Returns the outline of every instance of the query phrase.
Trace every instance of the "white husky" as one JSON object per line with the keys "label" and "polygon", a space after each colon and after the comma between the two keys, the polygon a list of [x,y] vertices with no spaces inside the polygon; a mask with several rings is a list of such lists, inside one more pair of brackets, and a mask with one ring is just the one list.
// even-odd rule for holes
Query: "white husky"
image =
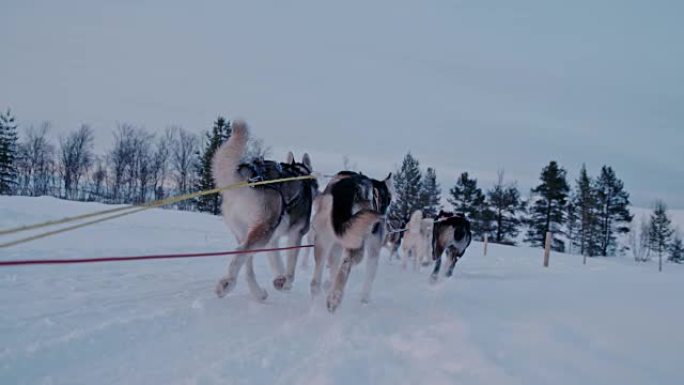
{"label": "white husky", "polygon": [[[307,179],[263,186],[238,188],[224,191],[222,209],[224,220],[235,236],[238,244],[237,250],[241,251],[267,247],[278,247],[278,238],[287,237],[287,246],[300,246],[303,235],[309,231],[312,205],[317,185],[315,180]],[[292,156],[284,163],[260,159],[255,159],[241,163],[250,136],[245,122],[237,121],[232,124],[232,132],[229,140],[219,147],[213,159],[212,168],[213,177],[217,186],[225,186],[240,182],[266,180],[288,177],[310,175],[313,169],[309,157],[306,153],[301,163],[295,162]],[[216,295],[223,297],[234,288],[241,267],[246,263],[247,279],[251,294],[258,300],[264,300],[268,293],[257,284],[253,264],[253,254],[246,253],[234,255],[227,273],[216,286]],[[285,269],[278,253],[270,253],[269,258],[276,275],[273,284],[277,290],[286,290],[291,288],[295,273],[298,249],[288,250],[287,270]]]}
{"label": "white husky", "polygon": [[430,218],[423,218],[422,210],[416,210],[411,216],[404,237],[402,245],[403,254],[402,263],[403,268],[406,269],[408,259],[413,257],[413,269],[418,270],[419,265],[428,265],[431,260],[431,253],[433,226],[434,221]]}

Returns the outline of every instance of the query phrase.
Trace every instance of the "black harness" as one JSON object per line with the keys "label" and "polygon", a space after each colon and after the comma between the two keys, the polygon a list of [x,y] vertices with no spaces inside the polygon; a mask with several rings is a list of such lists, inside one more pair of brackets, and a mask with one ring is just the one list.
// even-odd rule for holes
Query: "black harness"
{"label": "black harness", "polygon": [[[238,172],[242,175],[247,176],[247,181],[251,183],[258,182],[262,182],[270,180],[311,175],[311,171],[304,163],[284,163],[258,158],[249,162],[243,163],[238,166]],[[297,181],[304,184],[304,188],[295,190],[295,194],[289,197],[284,188],[295,181],[289,182],[263,184],[249,187],[257,189],[268,189],[276,191],[279,195],[281,199],[281,212],[276,223],[271,228],[277,228],[281,222],[284,214],[292,209],[306,199],[308,194],[309,201],[313,202],[313,193],[317,190],[318,186],[315,179],[305,179]]]}

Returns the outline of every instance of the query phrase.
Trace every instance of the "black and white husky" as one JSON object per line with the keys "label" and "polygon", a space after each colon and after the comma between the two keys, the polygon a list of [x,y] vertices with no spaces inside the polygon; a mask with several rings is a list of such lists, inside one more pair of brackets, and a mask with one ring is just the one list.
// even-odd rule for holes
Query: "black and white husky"
{"label": "black and white husky", "polygon": [[449,266],[445,276],[449,277],[453,274],[453,270],[458,259],[463,256],[472,239],[470,224],[468,220],[463,214],[440,211],[439,215],[435,219],[433,227],[433,236],[432,243],[433,259],[435,263],[434,269],[431,276],[433,282],[437,280],[441,265],[441,259],[442,255],[445,250],[449,261]]}
{"label": "black and white husky", "polygon": [[[279,238],[287,237],[286,246],[300,246],[302,238],[309,230],[312,205],[317,185],[315,179],[308,179],[254,187],[246,187],[227,190],[222,193],[223,200],[222,209],[224,220],[235,236],[238,244],[237,250],[247,250],[266,247],[277,247]],[[301,163],[296,162],[290,153],[287,162],[283,163],[258,158],[242,163],[249,137],[248,128],[244,122],[237,121],[232,124],[232,132],[229,140],[220,146],[213,158],[212,173],[216,185],[220,187],[247,181],[257,181],[298,176],[310,175],[312,171],[311,161],[308,154],[304,155]],[[216,287],[216,294],[222,298],[234,288],[240,270],[246,262],[247,280],[251,294],[258,300],[264,300],[268,293],[257,284],[253,264],[253,255],[249,253],[235,255],[230,263],[227,275],[220,280]],[[274,252],[269,254],[271,265],[275,272],[274,287],[279,290],[290,289],[294,280],[298,249],[292,249],[287,251],[287,268],[285,269],[278,253]]]}
{"label": "black and white husky", "polygon": [[354,172],[344,171],[339,173],[331,180],[322,194],[317,197],[314,205],[316,209],[313,219],[313,225],[315,232],[315,245],[314,250],[315,268],[311,286],[312,297],[318,295],[321,289],[322,275],[326,262],[330,262],[332,286],[327,297],[327,309],[333,313],[341,303],[346,283],[352,266],[361,262],[365,253],[368,257],[365,281],[362,290],[361,302],[368,302],[373,281],[377,271],[379,256],[385,236],[385,214],[391,202],[391,174],[382,182]]}

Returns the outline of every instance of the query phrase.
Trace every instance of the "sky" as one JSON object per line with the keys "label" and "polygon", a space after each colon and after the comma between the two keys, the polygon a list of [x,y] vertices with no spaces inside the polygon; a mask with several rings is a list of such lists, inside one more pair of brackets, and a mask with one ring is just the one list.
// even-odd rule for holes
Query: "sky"
{"label": "sky", "polygon": [[658,197],[674,208],[684,208],[684,22],[684,1],[432,0],[323,1],[319,0],[149,1],[58,1],[4,0],[0,17],[0,109],[12,108],[22,128],[50,121],[55,139],[84,123],[94,127],[97,149],[104,152],[118,123],[130,123],[158,133],[173,124],[198,133],[209,128],[218,115],[248,120],[254,134],[271,147],[273,156],[284,158],[285,151],[310,152],[315,168],[328,173],[342,169],[344,155],[360,170],[379,179],[397,167],[408,150],[425,166],[435,167],[445,193],[460,172],[469,171],[486,188],[492,185],[500,168],[526,192],[537,183],[541,168],[556,159],[574,181],[583,162],[594,176],[604,163],[613,166],[637,206],[648,207]]}

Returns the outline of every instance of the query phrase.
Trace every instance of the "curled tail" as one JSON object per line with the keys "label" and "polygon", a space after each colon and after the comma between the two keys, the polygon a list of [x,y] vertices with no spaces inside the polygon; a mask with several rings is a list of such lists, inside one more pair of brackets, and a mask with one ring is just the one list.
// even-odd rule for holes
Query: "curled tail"
{"label": "curled tail", "polygon": [[239,182],[242,179],[237,172],[238,166],[245,152],[249,136],[249,131],[245,122],[241,121],[234,121],[231,126],[232,130],[229,139],[220,146],[214,155],[212,161],[212,176],[217,187],[222,187]]}

